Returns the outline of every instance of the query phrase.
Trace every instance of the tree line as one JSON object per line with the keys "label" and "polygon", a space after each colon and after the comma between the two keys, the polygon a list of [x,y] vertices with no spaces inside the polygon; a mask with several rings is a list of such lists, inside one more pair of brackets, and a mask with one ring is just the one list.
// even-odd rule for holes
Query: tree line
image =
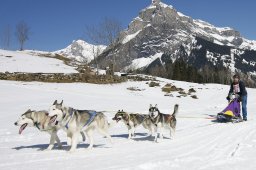
{"label": "tree line", "polygon": [[[189,64],[181,58],[178,58],[180,59],[176,59],[173,63],[171,60],[167,62],[163,65],[159,63],[154,65],[150,68],[144,69],[146,70],[137,71],[137,73],[144,73],[152,75],[170,79],[175,80],[190,82],[199,83],[210,83],[225,84],[229,85],[231,83],[231,79],[233,74],[230,69],[223,67],[219,67],[215,66],[205,65],[201,68],[197,68],[192,65]],[[239,74],[248,87],[254,87],[256,86],[255,82],[252,77],[240,72]]]}
{"label": "tree line", "polygon": [[[30,28],[26,22],[25,21],[21,21],[17,24],[16,24],[14,32],[14,35],[17,40],[19,44],[19,50],[24,50],[24,46],[25,44],[29,39],[31,32],[30,33]],[[12,31],[12,27],[10,25],[7,25],[2,29],[1,33],[0,38],[1,36],[1,47],[4,49],[10,49],[11,47],[13,33]]]}

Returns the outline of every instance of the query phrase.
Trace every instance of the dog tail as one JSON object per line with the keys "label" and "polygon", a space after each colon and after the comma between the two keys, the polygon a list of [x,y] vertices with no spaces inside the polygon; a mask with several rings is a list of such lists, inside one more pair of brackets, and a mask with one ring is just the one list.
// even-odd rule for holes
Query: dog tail
{"label": "dog tail", "polygon": [[175,117],[176,116],[178,112],[179,106],[178,104],[175,104],[174,109],[174,111],[172,115],[173,116]]}

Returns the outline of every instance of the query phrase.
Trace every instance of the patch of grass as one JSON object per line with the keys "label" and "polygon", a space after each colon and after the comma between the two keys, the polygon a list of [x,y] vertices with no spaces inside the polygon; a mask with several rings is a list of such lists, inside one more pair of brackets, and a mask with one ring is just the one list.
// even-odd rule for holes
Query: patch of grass
{"label": "patch of grass", "polygon": [[55,54],[55,57],[54,58],[61,60],[67,65],[69,65],[69,64],[71,61],[71,59],[65,57],[59,54]]}
{"label": "patch of grass", "polygon": [[156,87],[160,86],[160,83],[159,83],[152,81],[149,83],[149,87]]}
{"label": "patch of grass", "polygon": [[65,63],[63,64],[70,65],[71,59],[67,58],[62,55],[58,54],[54,54],[48,53],[50,54],[40,54],[39,56],[50,58],[53,58],[61,60]]}

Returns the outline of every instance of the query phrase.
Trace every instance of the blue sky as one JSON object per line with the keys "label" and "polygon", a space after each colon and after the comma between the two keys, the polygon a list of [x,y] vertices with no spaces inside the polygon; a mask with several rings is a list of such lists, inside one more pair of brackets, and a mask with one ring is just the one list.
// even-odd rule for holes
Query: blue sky
{"label": "blue sky", "polygon": [[[52,51],[63,48],[70,44],[73,40],[81,38],[86,40],[86,37],[84,33],[85,25],[96,24],[100,22],[105,17],[115,18],[121,21],[125,29],[131,20],[138,15],[139,11],[147,6],[151,3],[151,0],[1,0],[0,13],[0,36],[6,26],[10,25],[13,33],[12,37],[11,46],[12,49],[18,49],[18,45],[14,33],[16,24],[20,21],[25,21],[31,29],[31,34],[30,39],[25,45],[25,49],[32,49]],[[241,34],[247,38],[256,40],[256,24],[255,20],[256,16],[256,0],[243,0],[245,1],[236,0],[161,0],[165,3],[173,6],[179,11],[196,19],[201,19],[211,23],[217,26],[229,26],[241,32]]]}

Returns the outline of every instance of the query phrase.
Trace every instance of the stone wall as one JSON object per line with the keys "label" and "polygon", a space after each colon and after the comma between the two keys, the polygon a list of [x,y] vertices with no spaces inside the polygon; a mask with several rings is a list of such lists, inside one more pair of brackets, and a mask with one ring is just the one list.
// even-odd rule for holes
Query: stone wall
{"label": "stone wall", "polygon": [[87,83],[104,84],[115,83],[119,83],[123,82],[127,80],[126,78],[117,76],[99,75],[94,75],[83,73],[73,73],[71,74],[57,73],[11,73],[7,72],[3,73],[0,72],[0,80],[4,80],[21,81],[26,81],[30,82],[31,81],[48,82],[65,83],[82,82]]}

